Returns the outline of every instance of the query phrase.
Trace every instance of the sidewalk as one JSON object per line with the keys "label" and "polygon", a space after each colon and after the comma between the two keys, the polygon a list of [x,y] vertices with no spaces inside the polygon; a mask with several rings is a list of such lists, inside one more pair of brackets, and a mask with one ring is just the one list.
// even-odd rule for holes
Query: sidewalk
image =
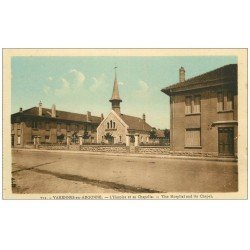
{"label": "sidewalk", "polygon": [[119,153],[99,152],[82,151],[64,150],[54,150],[36,149],[16,148],[12,148],[12,150],[17,151],[25,151],[42,152],[46,152],[51,153],[55,152],[60,153],[81,154],[101,155],[114,156],[132,157],[147,158],[155,158],[170,159],[189,160],[195,160],[210,161],[229,162],[238,162],[237,158],[231,157],[204,157],[184,156],[169,155],[165,155],[145,154],[123,153]]}

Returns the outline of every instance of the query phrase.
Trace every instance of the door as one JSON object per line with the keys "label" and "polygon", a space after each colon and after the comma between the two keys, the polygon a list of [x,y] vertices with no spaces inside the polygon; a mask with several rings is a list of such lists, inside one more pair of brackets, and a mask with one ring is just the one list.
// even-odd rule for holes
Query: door
{"label": "door", "polygon": [[219,151],[219,155],[224,156],[230,156],[234,155],[234,128],[218,128],[218,133]]}

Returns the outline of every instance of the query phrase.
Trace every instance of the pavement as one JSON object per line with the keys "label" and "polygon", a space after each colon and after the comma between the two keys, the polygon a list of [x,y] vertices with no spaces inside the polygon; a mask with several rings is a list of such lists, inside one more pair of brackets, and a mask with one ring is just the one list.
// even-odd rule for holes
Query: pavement
{"label": "pavement", "polygon": [[13,149],[14,151],[16,150],[20,151],[21,150],[35,151],[34,152],[38,151],[45,152],[50,152],[71,153],[79,154],[96,155],[100,155],[117,156],[130,157],[149,158],[159,158],[170,159],[189,160],[196,160],[211,161],[230,162],[238,162],[238,160],[234,157],[208,157],[194,156],[174,155],[168,155],[160,154],[162,155],[152,154],[139,154],[123,153],[103,152],[95,152],[83,151],[77,150],[79,151],[69,150],[56,150],[36,149],[29,149],[21,148],[19,149]]}
{"label": "pavement", "polygon": [[208,161],[186,158],[184,162],[182,158],[149,156],[145,157],[141,155],[122,154],[96,153],[73,151],[40,150],[14,149],[12,152],[12,176],[16,185],[12,188],[14,193],[102,193],[125,193],[190,192],[236,192],[238,189],[238,167],[236,162]]}

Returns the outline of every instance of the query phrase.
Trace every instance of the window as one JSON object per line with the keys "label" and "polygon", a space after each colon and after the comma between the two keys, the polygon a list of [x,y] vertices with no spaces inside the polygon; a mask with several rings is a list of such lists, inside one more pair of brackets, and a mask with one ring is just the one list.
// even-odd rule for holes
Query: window
{"label": "window", "polygon": [[114,129],[116,125],[114,121],[113,123],[113,127]]}
{"label": "window", "polygon": [[226,92],[220,92],[217,94],[218,98],[217,109],[218,112],[228,111],[232,111],[233,109],[233,93],[230,91]]}
{"label": "window", "polygon": [[66,130],[69,131],[70,131],[70,124],[67,124],[66,126]]}
{"label": "window", "polygon": [[76,131],[79,131],[79,125],[77,124],[74,126],[76,127]]}
{"label": "window", "polygon": [[32,127],[33,129],[37,129],[37,121],[32,121]]}
{"label": "window", "polygon": [[57,131],[61,131],[61,123],[57,123]]}
{"label": "window", "polygon": [[199,128],[197,128],[192,129],[186,129],[185,134],[185,146],[188,147],[196,147],[201,146],[200,137],[200,130]]}
{"label": "window", "polygon": [[193,96],[189,96],[185,98],[185,114],[200,114],[200,102],[201,98],[200,95],[197,95]]}
{"label": "window", "polygon": [[188,96],[190,97],[186,97],[185,102],[186,106],[185,104],[185,114],[191,114],[192,112],[192,97]]}
{"label": "window", "polygon": [[109,129],[109,121],[107,124],[107,128]]}
{"label": "window", "polygon": [[223,101],[224,97],[222,92],[219,92],[217,95],[218,102],[217,103],[217,111],[223,111],[224,109],[224,102]]}
{"label": "window", "polygon": [[119,136],[120,143],[122,140],[122,136]]}
{"label": "window", "polygon": [[92,125],[91,128],[91,132],[95,132],[97,129],[98,128],[94,125]]}
{"label": "window", "polygon": [[110,128],[112,128],[112,119],[110,122]]}
{"label": "window", "polygon": [[200,96],[195,96],[194,99],[194,108],[193,113],[200,113]]}
{"label": "window", "polygon": [[46,130],[50,130],[50,125],[47,121],[45,124],[45,128]]}
{"label": "window", "polygon": [[233,97],[232,92],[229,91],[227,94],[227,110],[233,110]]}
{"label": "window", "polygon": [[21,127],[20,123],[17,123],[17,128],[19,131]]}
{"label": "window", "polygon": [[20,145],[21,143],[21,136],[17,136],[17,144]]}
{"label": "window", "polygon": [[49,142],[50,137],[47,135],[45,135],[45,142]]}

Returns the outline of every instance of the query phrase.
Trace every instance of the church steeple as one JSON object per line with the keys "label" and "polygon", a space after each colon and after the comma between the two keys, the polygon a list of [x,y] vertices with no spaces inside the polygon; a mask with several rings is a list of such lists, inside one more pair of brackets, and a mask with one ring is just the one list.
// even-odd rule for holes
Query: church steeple
{"label": "church steeple", "polygon": [[117,67],[113,68],[115,69],[115,77],[113,89],[112,96],[110,100],[109,100],[112,104],[112,108],[116,113],[120,115],[120,102],[122,102],[121,98],[120,100],[118,85],[116,70]]}

